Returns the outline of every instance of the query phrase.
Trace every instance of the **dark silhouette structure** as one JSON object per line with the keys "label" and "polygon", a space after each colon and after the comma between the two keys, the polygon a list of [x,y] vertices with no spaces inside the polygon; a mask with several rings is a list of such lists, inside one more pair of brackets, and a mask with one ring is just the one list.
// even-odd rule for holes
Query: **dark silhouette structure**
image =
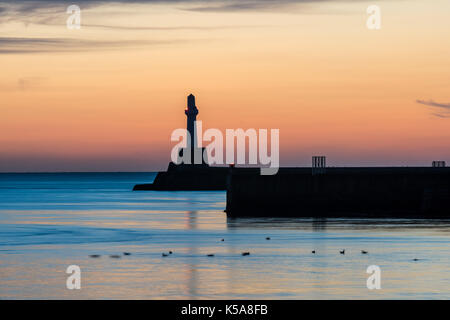
{"label": "dark silhouette structure", "polygon": [[432,167],[446,167],[446,162],[444,161],[433,161],[432,163]]}
{"label": "dark silhouette structure", "polygon": [[185,111],[185,113],[187,117],[187,131],[189,132],[191,139],[189,143],[188,147],[194,148],[197,147],[197,139],[195,127],[196,118],[199,112],[195,104],[195,96],[192,94],[190,94],[187,99],[187,108]]}
{"label": "dark silhouette structure", "polygon": [[365,217],[406,217],[429,218],[450,218],[450,167],[373,167],[371,168],[327,168],[325,173],[319,174],[311,173],[311,168],[280,168],[277,174],[272,176],[262,176],[258,169],[230,169],[229,180],[227,190],[227,201],[226,212],[229,217]]}
{"label": "dark silhouette structure", "polygon": [[135,186],[133,190],[136,191],[149,191],[153,190],[162,191],[191,191],[226,190],[226,182],[229,169],[225,167],[212,167],[200,165],[176,165],[171,162],[167,171],[158,173],[153,183],[151,184],[140,184]]}
{"label": "dark silhouette structure", "polygon": [[260,168],[210,167],[205,160],[195,165],[195,152],[205,152],[197,146],[195,122],[199,112],[195,102],[195,98],[192,94],[187,97],[187,107],[185,111],[187,118],[187,129],[191,137],[186,148],[180,150],[180,156],[189,149],[192,155],[190,163],[175,164],[171,162],[167,171],[158,173],[152,184],[135,185],[134,190],[165,190],[169,191],[186,190],[227,190],[226,214],[230,217],[310,217],[318,218],[329,217],[389,217],[450,218],[450,167],[445,167],[445,161],[434,161],[432,167],[384,167],[362,168],[326,168],[326,158],[322,156],[313,157],[312,168],[280,168],[276,175],[260,175]]}
{"label": "dark silhouette structure", "polygon": [[170,162],[167,171],[158,173],[153,183],[136,185],[133,190],[138,191],[154,190],[167,191],[173,191],[182,190],[186,191],[213,190],[226,190],[226,180],[229,169],[226,167],[210,167],[206,158],[205,148],[199,148],[197,144],[197,138],[196,121],[199,111],[196,105],[194,94],[190,94],[187,98],[187,106],[185,113],[187,117],[187,130],[191,138],[187,142],[186,148],[180,149],[178,162],[180,163],[185,151],[191,154],[189,163],[185,163],[177,164]]}
{"label": "dark silhouette structure", "polygon": [[313,156],[312,159],[312,173],[315,174],[322,174],[326,172],[326,157],[324,156]]}
{"label": "dark silhouette structure", "polygon": [[[185,165],[197,165],[208,166],[208,161],[204,159],[207,158],[205,150],[207,148],[199,148],[198,145],[196,121],[197,116],[199,112],[195,102],[195,96],[192,94],[190,94],[187,99],[187,107],[185,110],[185,114],[187,117],[187,130],[190,139],[187,140],[187,144],[186,148],[180,149],[178,163],[181,163]],[[182,163],[186,158],[188,159],[188,163]],[[182,157],[186,153],[191,156]]]}

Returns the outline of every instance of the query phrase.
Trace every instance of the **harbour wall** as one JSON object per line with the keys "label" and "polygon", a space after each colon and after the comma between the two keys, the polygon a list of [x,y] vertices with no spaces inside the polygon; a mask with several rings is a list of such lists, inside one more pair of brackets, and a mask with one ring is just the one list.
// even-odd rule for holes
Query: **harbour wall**
{"label": "harbour wall", "polygon": [[144,184],[136,185],[133,190],[136,191],[149,191],[153,190],[160,191],[191,191],[226,190],[227,180],[227,176],[230,169],[226,167],[210,167],[206,165],[177,165],[170,163],[167,171],[158,173],[152,184]]}
{"label": "harbour wall", "polygon": [[251,216],[266,217],[387,217],[450,218],[450,168],[404,167],[372,167],[370,168],[280,168],[278,174],[271,176],[260,175],[259,169],[231,169],[228,179],[226,212],[229,217],[247,217]]}

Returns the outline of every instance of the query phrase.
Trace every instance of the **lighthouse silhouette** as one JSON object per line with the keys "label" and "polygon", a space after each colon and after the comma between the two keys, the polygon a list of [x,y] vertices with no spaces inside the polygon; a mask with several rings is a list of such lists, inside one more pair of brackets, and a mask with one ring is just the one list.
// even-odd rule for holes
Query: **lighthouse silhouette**
{"label": "lighthouse silhouette", "polygon": [[[187,131],[189,132],[190,140],[188,140],[186,148],[182,148],[179,153],[179,157],[183,159],[183,153],[187,151],[190,155],[190,163],[182,163],[182,165],[193,165],[208,166],[207,156],[206,155],[205,148],[199,148],[197,142],[197,135],[196,122],[197,116],[199,112],[195,100],[195,96],[191,93],[187,98],[187,107],[185,110],[185,114],[187,117]],[[185,149],[189,149],[188,151]]]}
{"label": "lighthouse silhouette", "polygon": [[187,131],[189,132],[190,136],[190,145],[192,152],[195,148],[199,147],[197,145],[196,125],[196,118],[199,112],[196,106],[195,101],[195,96],[191,93],[187,98],[187,108],[185,111],[185,113],[187,117]]}

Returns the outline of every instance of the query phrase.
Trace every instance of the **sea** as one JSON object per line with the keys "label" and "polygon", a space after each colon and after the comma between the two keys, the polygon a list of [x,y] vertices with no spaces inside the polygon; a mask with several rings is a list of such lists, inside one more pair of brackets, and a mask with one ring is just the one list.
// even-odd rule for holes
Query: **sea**
{"label": "sea", "polygon": [[[157,173],[10,173],[0,175],[0,299],[277,299],[450,299],[450,220],[374,219],[250,218],[226,218],[226,191],[191,192],[131,191],[135,184],[152,182]],[[70,289],[69,280],[74,275],[71,266],[79,267],[79,289]]]}

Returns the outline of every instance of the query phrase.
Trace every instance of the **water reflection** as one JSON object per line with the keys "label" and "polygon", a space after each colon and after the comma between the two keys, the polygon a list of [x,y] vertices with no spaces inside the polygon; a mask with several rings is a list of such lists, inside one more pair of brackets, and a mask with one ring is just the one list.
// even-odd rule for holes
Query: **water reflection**
{"label": "water reflection", "polygon": [[[449,244],[450,220],[349,219],[227,218],[223,211],[225,200],[225,192],[157,192],[131,193],[127,187],[105,190],[115,178],[108,176],[107,182],[101,182],[97,188],[95,181],[89,181],[89,187],[73,182],[68,186],[65,179],[59,178],[53,183],[45,180],[45,188],[38,189],[39,181],[35,181],[33,189],[12,189],[0,194],[0,298],[151,299],[312,299],[316,298],[347,299],[450,298],[448,267],[450,263]],[[79,264],[83,271],[82,290],[76,292],[65,289],[66,269],[69,264]],[[383,269],[382,291],[375,292],[366,289],[366,267],[371,264],[377,264]],[[108,257],[130,251],[130,256],[113,259]],[[163,258],[160,253],[173,250],[173,255]],[[93,254],[102,255],[97,259],[88,258]],[[362,255],[360,250],[367,250],[370,254]],[[244,251],[251,252],[249,256],[241,256]],[[346,248],[345,256],[338,253]],[[213,253],[215,257],[207,257],[207,253]],[[22,181],[17,186],[27,184]]]}
{"label": "water reflection", "polygon": [[247,217],[239,218],[227,218],[227,229],[252,228],[262,229],[267,228],[276,228],[296,230],[312,230],[322,232],[328,229],[334,230],[351,228],[355,230],[391,230],[395,229],[404,230],[440,230],[444,232],[449,232],[450,224],[450,219],[387,219],[365,218],[358,219],[338,218],[262,218],[258,217],[252,218]]}
{"label": "water reflection", "polygon": [[196,211],[188,211],[187,214],[187,223],[188,221],[187,228],[189,230],[196,230],[197,228],[197,216],[198,212]]}
{"label": "water reflection", "polygon": [[[198,248],[192,238],[188,243],[188,252],[191,257],[188,264],[188,273],[187,277],[188,279],[187,286],[187,290],[189,294],[189,299],[196,299],[198,293],[197,292],[198,283],[197,274],[197,260],[196,256],[198,255]],[[198,211],[189,211],[187,214],[187,222],[188,220],[187,229],[190,230],[197,230],[197,217]]]}

